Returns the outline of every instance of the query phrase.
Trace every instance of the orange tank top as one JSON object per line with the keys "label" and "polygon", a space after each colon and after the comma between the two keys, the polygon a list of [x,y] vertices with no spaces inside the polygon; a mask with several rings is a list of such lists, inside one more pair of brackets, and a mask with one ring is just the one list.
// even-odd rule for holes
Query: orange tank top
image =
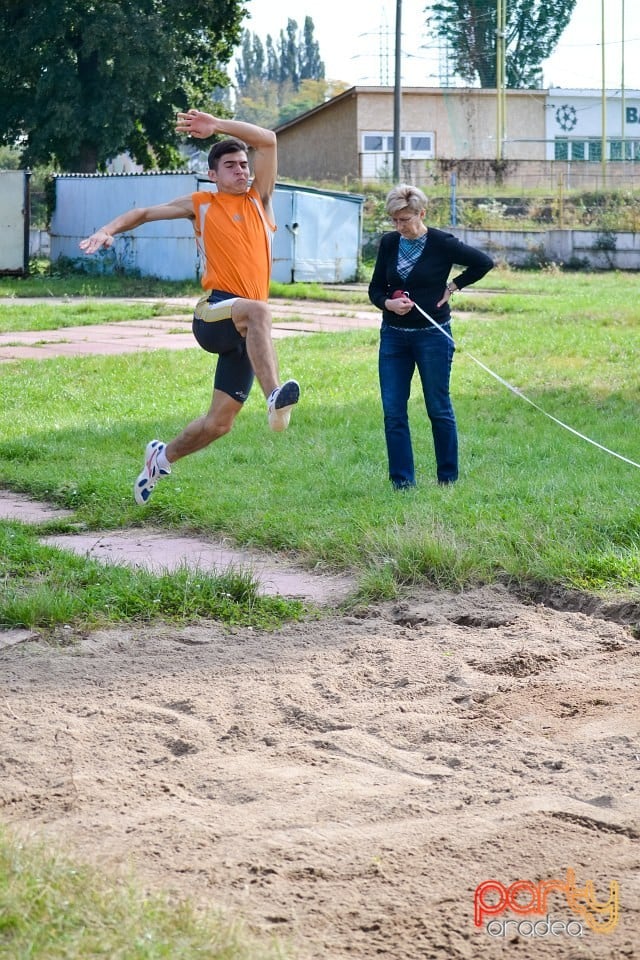
{"label": "orange tank top", "polygon": [[272,241],[275,225],[268,222],[260,196],[251,187],[246,194],[238,196],[231,194],[206,191],[200,191],[192,194],[195,216],[194,230],[203,265],[201,284],[205,290],[218,289],[249,299],[264,301],[268,300],[271,269]]}

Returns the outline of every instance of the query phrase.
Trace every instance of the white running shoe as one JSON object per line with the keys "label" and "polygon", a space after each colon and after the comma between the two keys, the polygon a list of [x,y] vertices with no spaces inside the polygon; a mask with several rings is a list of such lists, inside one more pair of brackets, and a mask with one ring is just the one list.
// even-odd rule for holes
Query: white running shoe
{"label": "white running shoe", "polygon": [[166,444],[158,440],[153,440],[146,445],[144,467],[137,479],[134,488],[134,496],[135,500],[138,505],[144,505],[149,499],[158,479],[169,474],[172,471],[160,467],[157,462],[159,454],[165,449]]}
{"label": "white running shoe", "polygon": [[268,400],[268,418],[270,428],[275,431],[283,431],[288,427],[292,408],[298,402],[300,394],[300,388],[298,382],[294,380],[289,380],[273,391]]}

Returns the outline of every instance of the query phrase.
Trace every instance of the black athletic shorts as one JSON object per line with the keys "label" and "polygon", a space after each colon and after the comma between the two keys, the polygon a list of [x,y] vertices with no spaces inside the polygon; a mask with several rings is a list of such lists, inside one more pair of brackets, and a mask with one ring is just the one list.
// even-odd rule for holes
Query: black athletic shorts
{"label": "black athletic shorts", "polygon": [[200,299],[195,308],[192,326],[194,338],[205,351],[219,355],[214,380],[214,388],[227,394],[242,404],[248,397],[254,378],[254,373],[247,354],[245,338],[240,335],[231,318],[231,309],[234,302],[239,298],[227,292],[214,290]]}

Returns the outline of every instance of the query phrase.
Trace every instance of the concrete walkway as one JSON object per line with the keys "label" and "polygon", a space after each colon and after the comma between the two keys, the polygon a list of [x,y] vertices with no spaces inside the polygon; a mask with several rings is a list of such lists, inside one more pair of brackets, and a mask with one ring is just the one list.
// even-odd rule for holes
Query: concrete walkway
{"label": "concrete walkway", "polygon": [[[133,529],[47,535],[40,536],[40,542],[106,564],[126,566],[159,574],[169,573],[185,567],[211,574],[218,574],[229,569],[247,571],[254,577],[259,595],[281,596],[310,603],[317,606],[338,605],[347,599],[356,589],[356,579],[347,575],[334,575],[320,571],[309,571],[274,554],[239,548],[228,540],[202,537],[183,537],[155,528]],[[40,525],[55,520],[66,520],[73,524],[74,514],[16,493],[0,489],[0,519]]]}
{"label": "concrete walkway", "polygon": [[[0,333],[0,363],[14,360],[37,359],[65,356],[117,354],[159,349],[194,349],[198,348],[191,332],[191,315],[186,313],[176,314],[167,313],[167,316],[107,324],[60,328],[56,330]],[[379,327],[381,315],[377,309],[339,303],[300,301],[272,300],[271,304],[274,318],[273,339],[322,332],[341,332],[353,329],[370,329]],[[170,311],[171,304],[192,307],[196,300],[182,299],[162,300]],[[33,303],[35,310],[39,301],[20,300],[21,304]],[[4,304],[0,299],[0,311]]]}

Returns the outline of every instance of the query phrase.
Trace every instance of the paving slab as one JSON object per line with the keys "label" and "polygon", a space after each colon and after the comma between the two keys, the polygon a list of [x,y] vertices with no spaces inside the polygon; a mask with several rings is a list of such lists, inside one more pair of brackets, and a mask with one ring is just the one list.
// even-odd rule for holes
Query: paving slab
{"label": "paving slab", "polygon": [[[355,591],[357,584],[352,577],[309,571],[272,554],[238,548],[226,540],[174,536],[157,529],[132,530],[41,536],[41,542],[107,564],[122,565],[161,574],[174,571],[181,567],[217,574],[230,570],[247,570],[255,577],[259,594],[299,599],[319,606],[340,604]],[[73,519],[74,513],[10,491],[0,490],[0,519],[36,524],[58,519]],[[13,638],[0,631],[0,646],[22,642],[26,637],[17,634]]]}
{"label": "paving slab", "polygon": [[170,573],[184,567],[209,573],[218,574],[231,570],[249,571],[255,577],[259,593],[266,596],[280,596],[308,601],[318,605],[337,604],[345,600],[356,588],[355,579],[307,571],[273,555],[237,548],[228,542],[176,536],[146,528],[145,530],[48,536],[41,538],[41,542],[107,564],[123,565],[159,574]]}
{"label": "paving slab", "polygon": [[[13,331],[0,334],[0,363],[21,360],[42,360],[54,357],[122,354],[160,349],[199,349],[191,331],[191,316],[185,314],[167,316],[105,324],[97,324],[40,331]],[[380,321],[379,310],[363,309],[339,303],[324,303],[300,301],[272,301],[274,339],[324,332],[343,332],[348,330],[378,328]],[[195,302],[176,299],[173,303]]]}
{"label": "paving slab", "polygon": [[24,495],[5,490],[0,490],[0,519],[21,521],[25,523],[39,523],[59,519],[71,519],[74,515],[73,511],[57,508],[51,505],[34,500]]}

